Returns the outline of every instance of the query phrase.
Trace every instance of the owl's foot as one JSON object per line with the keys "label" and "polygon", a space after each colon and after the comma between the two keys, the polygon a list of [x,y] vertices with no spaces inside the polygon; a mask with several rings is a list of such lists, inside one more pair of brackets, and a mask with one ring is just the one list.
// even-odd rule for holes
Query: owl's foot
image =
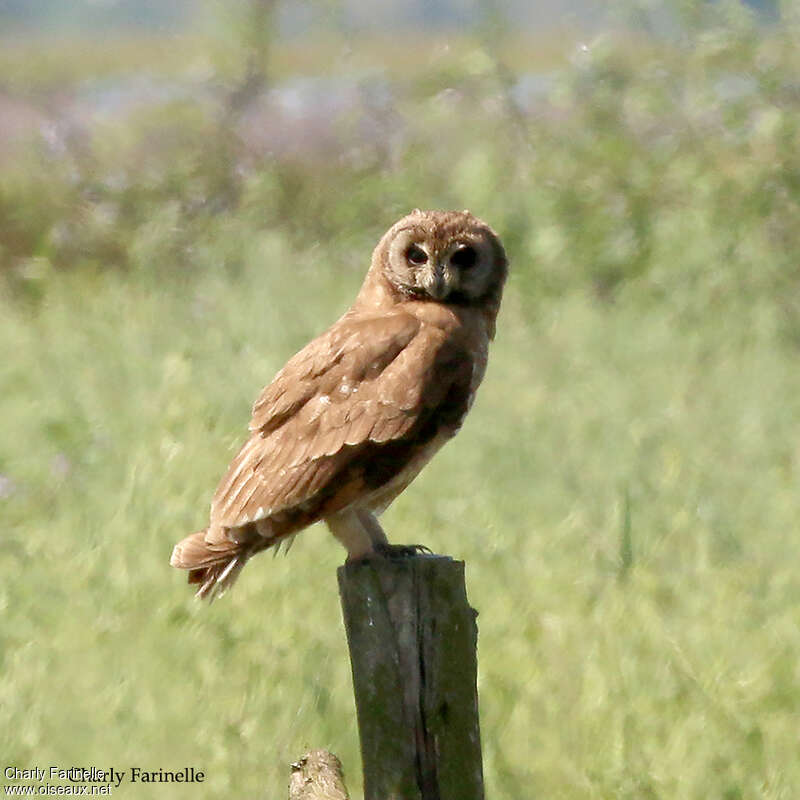
{"label": "owl's foot", "polygon": [[423,554],[433,554],[429,548],[421,544],[407,545],[395,545],[384,542],[379,543],[374,543],[371,550],[356,556],[349,556],[346,563],[363,563],[380,559],[390,559],[394,560],[414,557]]}
{"label": "owl's foot", "polygon": [[426,546],[420,544],[404,545],[385,543],[379,543],[374,546],[374,553],[381,557],[395,559],[413,557],[422,554],[432,554],[432,550]]}

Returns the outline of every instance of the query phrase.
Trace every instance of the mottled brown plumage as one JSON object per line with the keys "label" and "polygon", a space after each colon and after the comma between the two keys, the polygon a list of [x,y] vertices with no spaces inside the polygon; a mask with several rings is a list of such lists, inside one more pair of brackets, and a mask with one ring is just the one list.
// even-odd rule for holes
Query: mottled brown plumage
{"label": "mottled brown plumage", "polygon": [[213,495],[209,527],[182,540],[173,551],[171,564],[190,571],[189,582],[200,584],[198,596],[212,596],[231,584],[249,557],[260,550],[290,542],[292,535],[322,518],[354,559],[388,547],[377,517],[460,426],[485,371],[489,339],[493,337],[507,266],[502,244],[490,228],[467,212],[416,211],[396,223],[377,244],[366,279],[351,308],[331,327],[289,360],[254,404],[249,436]]}

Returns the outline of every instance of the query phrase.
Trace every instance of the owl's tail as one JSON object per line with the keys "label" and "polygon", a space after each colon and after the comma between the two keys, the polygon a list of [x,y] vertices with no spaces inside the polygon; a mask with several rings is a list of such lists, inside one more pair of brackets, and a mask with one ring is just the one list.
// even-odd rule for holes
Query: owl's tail
{"label": "owl's tail", "polygon": [[226,539],[221,541],[209,540],[207,528],[186,537],[175,545],[170,560],[172,567],[189,570],[188,583],[193,584],[200,584],[195,596],[211,601],[220,596],[233,585],[246,562],[255,550],[252,542],[237,542]]}

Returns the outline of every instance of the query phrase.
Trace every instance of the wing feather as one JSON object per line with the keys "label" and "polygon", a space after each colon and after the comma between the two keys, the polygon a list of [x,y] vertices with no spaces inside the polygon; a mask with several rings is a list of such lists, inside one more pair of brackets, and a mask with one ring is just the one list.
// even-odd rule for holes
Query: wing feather
{"label": "wing feather", "polygon": [[[273,430],[289,419],[313,397],[324,395],[331,384],[331,379],[345,371],[337,369],[346,353],[350,354],[355,367],[354,379],[362,380],[371,368],[378,374],[402,351],[418,332],[421,323],[414,317],[406,313],[368,319],[363,320],[343,318],[324,334],[313,341],[291,359],[264,390],[253,408],[250,430]],[[329,379],[321,384],[316,379],[324,376]]]}
{"label": "wing feather", "polygon": [[[341,507],[333,496],[339,491],[345,498],[375,480],[368,475],[374,458],[378,475],[389,475],[396,460],[398,469],[421,437],[430,438],[434,433],[429,420],[439,418],[442,404],[458,405],[458,423],[467,409],[473,365],[464,344],[438,327],[423,324],[415,316],[404,312],[368,318],[342,318],[335,326],[294,356],[267,386],[252,409],[251,435],[231,464],[212,501],[212,525],[234,528],[271,516],[303,512],[306,525],[312,506]],[[395,443],[395,450],[383,452],[390,443]]]}

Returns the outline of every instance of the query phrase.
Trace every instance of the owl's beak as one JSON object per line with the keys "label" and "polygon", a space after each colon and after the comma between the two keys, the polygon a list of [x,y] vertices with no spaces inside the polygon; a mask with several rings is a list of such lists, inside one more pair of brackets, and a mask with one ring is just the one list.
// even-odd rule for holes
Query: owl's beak
{"label": "owl's beak", "polygon": [[422,280],[424,291],[435,300],[441,300],[447,295],[448,291],[442,266],[438,264],[433,264],[428,272],[427,271]]}

